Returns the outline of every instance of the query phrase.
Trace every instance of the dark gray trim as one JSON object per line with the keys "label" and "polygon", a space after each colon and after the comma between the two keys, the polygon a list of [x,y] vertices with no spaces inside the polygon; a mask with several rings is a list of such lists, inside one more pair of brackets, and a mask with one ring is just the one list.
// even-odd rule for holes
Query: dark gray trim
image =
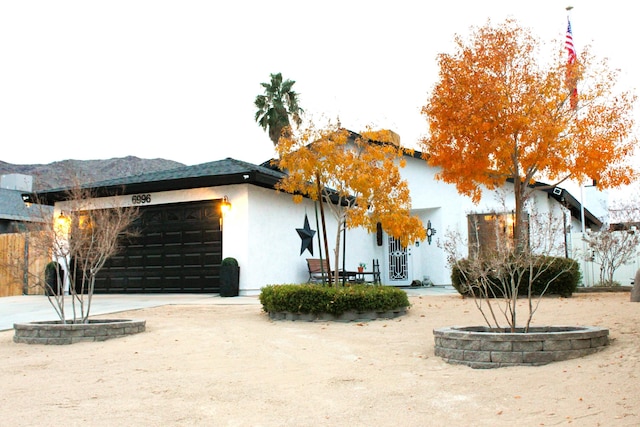
{"label": "dark gray trim", "polygon": [[[582,206],[580,202],[566,190],[560,187],[551,187],[542,183],[536,183],[533,187],[543,187],[539,190],[546,192],[548,196],[554,199],[569,210],[571,212],[571,216],[582,222],[582,215],[581,210]],[[595,231],[600,230],[603,224],[601,220],[600,220],[587,209],[584,209],[585,228],[589,228]]]}

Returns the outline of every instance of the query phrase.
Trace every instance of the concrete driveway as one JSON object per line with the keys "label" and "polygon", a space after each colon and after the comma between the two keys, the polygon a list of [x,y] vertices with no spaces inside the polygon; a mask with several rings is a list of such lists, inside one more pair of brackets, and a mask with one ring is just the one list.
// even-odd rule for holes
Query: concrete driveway
{"label": "concrete driveway", "polygon": [[[140,309],[166,305],[205,305],[209,304],[226,305],[235,305],[260,304],[257,296],[221,297],[217,294],[100,294],[93,296],[90,315],[99,315]],[[59,320],[57,315],[46,296],[36,295],[22,296],[0,297],[0,331],[13,329],[13,324],[26,322]],[[452,287],[448,286],[404,288],[409,297],[428,295],[447,295],[457,293]],[[68,315],[72,313],[71,299],[68,295],[65,299],[66,305],[65,311]]]}
{"label": "concrete driveway", "polygon": [[[117,294],[93,295],[90,315],[97,315],[113,313],[166,305],[178,305],[193,304],[197,305],[212,304],[259,304],[258,297],[238,297],[224,298],[216,294],[129,294],[123,295]],[[0,331],[12,329],[14,323],[41,321],[58,320],[57,315],[46,296],[35,295],[31,296],[13,296],[0,298]],[[72,313],[71,299],[68,295],[65,299],[65,311],[68,315]]]}

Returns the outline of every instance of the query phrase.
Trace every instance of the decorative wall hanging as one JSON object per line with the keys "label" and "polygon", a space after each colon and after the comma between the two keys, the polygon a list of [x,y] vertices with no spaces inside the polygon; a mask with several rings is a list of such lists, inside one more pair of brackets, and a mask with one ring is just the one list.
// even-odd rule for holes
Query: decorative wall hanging
{"label": "decorative wall hanging", "polygon": [[432,236],[436,234],[436,229],[433,228],[430,220],[428,220],[427,225],[426,232],[428,244],[431,245],[432,241]]}
{"label": "decorative wall hanging", "polygon": [[316,232],[315,230],[311,230],[310,227],[307,215],[305,214],[304,224],[303,228],[295,229],[299,235],[301,239],[301,248],[300,255],[302,255],[306,249],[309,251],[312,256],[313,254],[313,238]]}

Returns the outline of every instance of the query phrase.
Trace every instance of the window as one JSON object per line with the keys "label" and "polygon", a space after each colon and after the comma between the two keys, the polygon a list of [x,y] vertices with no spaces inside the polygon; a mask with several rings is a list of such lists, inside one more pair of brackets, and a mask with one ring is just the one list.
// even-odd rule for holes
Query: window
{"label": "window", "polygon": [[[515,213],[485,213],[483,214],[472,214],[468,215],[468,233],[469,251],[470,255],[480,255],[501,249],[512,249],[515,241]],[[525,221],[525,226],[528,231],[528,215]]]}

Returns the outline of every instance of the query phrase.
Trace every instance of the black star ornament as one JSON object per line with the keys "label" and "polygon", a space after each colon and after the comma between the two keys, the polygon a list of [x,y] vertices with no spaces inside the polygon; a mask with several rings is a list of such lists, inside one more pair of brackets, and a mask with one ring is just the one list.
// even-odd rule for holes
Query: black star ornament
{"label": "black star ornament", "polygon": [[300,255],[302,255],[306,249],[309,251],[312,256],[313,254],[313,238],[316,232],[315,230],[311,230],[309,224],[308,218],[306,214],[305,215],[304,224],[303,228],[298,228],[296,230],[300,237],[302,241]]}

